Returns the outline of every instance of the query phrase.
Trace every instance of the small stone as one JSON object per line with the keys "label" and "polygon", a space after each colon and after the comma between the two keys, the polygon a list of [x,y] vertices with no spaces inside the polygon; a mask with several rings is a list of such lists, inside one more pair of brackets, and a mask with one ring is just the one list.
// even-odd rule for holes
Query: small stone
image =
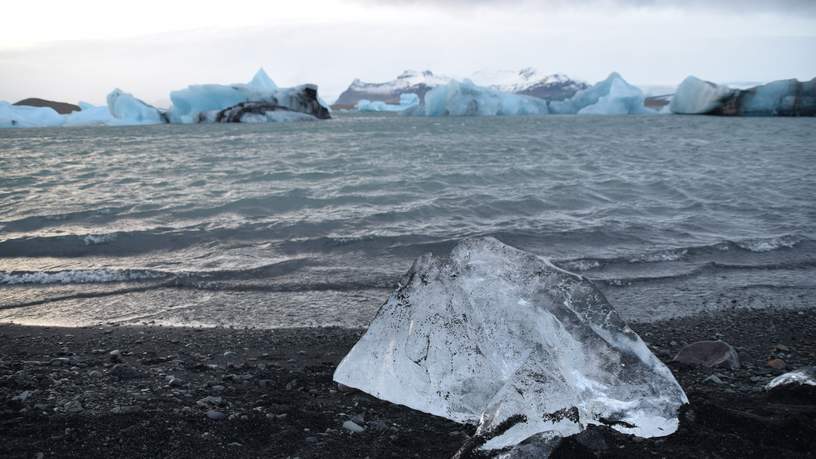
{"label": "small stone", "polygon": [[337,387],[339,392],[344,393],[351,393],[356,391],[357,390],[353,388],[340,383],[337,383]]}
{"label": "small stone", "polygon": [[25,402],[32,395],[32,391],[26,390],[17,395],[12,398],[12,401],[23,402]]}
{"label": "small stone", "polygon": [[207,396],[197,401],[196,404],[203,407],[207,407],[220,406],[224,405],[224,401],[222,397],[212,396]]}
{"label": "small stone", "polygon": [[768,359],[767,365],[772,368],[778,370],[784,370],[786,367],[786,363],[784,360],[777,358],[773,358],[769,360]]}
{"label": "small stone", "polygon": [[729,344],[720,340],[715,341],[698,341],[683,347],[674,358],[673,361],[683,364],[694,366],[701,366],[710,368],[715,367],[725,367],[733,370],[738,369],[740,365],[738,355],[735,349]]}
{"label": "small stone", "polygon": [[68,402],[63,405],[63,410],[69,413],[76,413],[83,412],[84,408],[81,403],[77,400],[73,400]]}
{"label": "small stone", "polygon": [[353,433],[359,433],[364,431],[365,429],[361,426],[350,420],[343,422],[343,428]]}
{"label": "small stone", "polygon": [[117,363],[122,361],[122,358],[121,351],[117,349],[118,350],[113,350],[109,352],[109,357],[111,361]]}
{"label": "small stone", "polygon": [[790,352],[790,347],[787,346],[783,344],[777,344],[774,346],[774,350],[784,352]]}
{"label": "small stone", "polygon": [[222,412],[214,410],[208,410],[206,414],[207,417],[212,420],[218,421],[222,420],[226,418],[226,415]]}
{"label": "small stone", "polygon": [[709,376],[703,380],[704,383],[720,385],[724,384],[722,380],[716,375],[711,375]]}
{"label": "small stone", "polygon": [[116,364],[111,368],[110,373],[113,376],[120,379],[135,379],[143,377],[142,372],[132,367],[128,366],[124,364]]}

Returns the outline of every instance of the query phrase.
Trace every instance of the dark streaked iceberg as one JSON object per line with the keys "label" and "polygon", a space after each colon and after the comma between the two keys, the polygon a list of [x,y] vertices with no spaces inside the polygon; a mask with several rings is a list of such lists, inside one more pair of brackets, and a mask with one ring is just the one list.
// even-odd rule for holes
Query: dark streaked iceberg
{"label": "dark streaked iceberg", "polygon": [[679,86],[669,106],[672,113],[681,114],[715,115],[724,116],[816,116],[816,79],[804,82],[793,79],[775,81],[748,89],[734,89],[697,78],[689,75]]}

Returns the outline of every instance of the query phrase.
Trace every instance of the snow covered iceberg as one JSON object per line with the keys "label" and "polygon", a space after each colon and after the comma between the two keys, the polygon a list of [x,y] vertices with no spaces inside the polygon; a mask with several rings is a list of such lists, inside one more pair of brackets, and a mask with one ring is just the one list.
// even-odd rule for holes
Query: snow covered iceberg
{"label": "snow covered iceberg", "polygon": [[579,91],[571,98],[561,101],[551,101],[550,106],[551,113],[562,114],[583,114],[606,115],[635,114],[642,114],[655,113],[644,106],[645,96],[639,88],[628,83],[617,73],[613,72],[604,80],[586,89]]}
{"label": "snow covered iceberg", "polygon": [[295,112],[321,119],[330,118],[330,112],[327,105],[317,96],[317,86],[308,84],[289,88],[279,88],[268,76],[264,70],[260,69],[249,83],[226,85],[214,84],[192,85],[184,89],[170,92],[170,97],[173,104],[168,114],[172,123],[225,122],[242,122],[245,115],[248,122],[260,122],[263,118],[269,121],[277,121],[285,119],[301,119],[300,114],[269,114],[273,112]]}
{"label": "snow covered iceberg", "polygon": [[454,80],[445,85],[438,86],[426,93],[424,99],[424,103],[402,112],[408,115],[441,116],[503,116],[526,115],[543,115],[549,113],[547,101],[534,97],[508,93],[485,87],[478,86],[469,80],[459,81]]}
{"label": "snow covered iceberg", "polygon": [[53,127],[62,126],[66,120],[62,116],[53,109],[49,107],[41,107],[21,106],[13,105],[7,102],[0,101],[0,128],[26,127],[30,128],[35,127]]}
{"label": "snow covered iceberg", "polygon": [[400,95],[399,105],[388,104],[383,101],[371,101],[367,99],[362,99],[358,101],[355,107],[358,112],[400,112],[413,107],[419,104],[419,98],[417,94],[413,93],[404,93]]}
{"label": "snow covered iceberg", "polygon": [[816,79],[804,82],[793,79],[779,80],[747,89],[734,89],[697,78],[689,75],[680,85],[670,104],[671,112],[677,114],[702,114],[732,116],[816,116]]}
{"label": "snow covered iceberg", "polygon": [[547,260],[505,245],[492,237],[461,241],[445,261],[426,254],[418,259],[377,313],[368,330],[337,367],[333,380],[383,399],[464,423],[479,423],[479,433],[491,432],[504,421],[527,417],[483,446],[489,450],[517,444],[532,435],[565,436],[580,432],[587,424],[606,424],[626,433],[647,437],[672,434],[678,426],[677,411],[688,399],[668,368],[651,353],[643,341],[627,326],[594,285],[580,276],[561,270]]}

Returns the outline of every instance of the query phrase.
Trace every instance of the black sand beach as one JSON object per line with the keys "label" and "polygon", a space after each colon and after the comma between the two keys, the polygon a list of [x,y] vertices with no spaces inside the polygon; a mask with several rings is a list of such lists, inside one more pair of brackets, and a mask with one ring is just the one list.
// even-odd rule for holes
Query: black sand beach
{"label": "black sand beach", "polygon": [[[475,429],[385,402],[355,391],[341,390],[331,381],[334,368],[363,331],[332,328],[260,330],[101,326],[89,328],[68,328],[1,325],[0,334],[0,457],[451,457]],[[691,403],[682,410],[679,432],[666,438],[640,439],[593,427],[592,434],[563,441],[553,457],[816,457],[816,402],[807,396],[775,401],[761,389],[771,378],[785,371],[767,366],[768,358],[780,358],[788,370],[816,363],[816,312],[806,311],[736,311],[632,326],[663,361],[667,362],[686,391]],[[685,368],[669,361],[686,342],[719,338],[735,346],[743,363],[739,370]],[[349,420],[365,430],[354,433],[343,426]]]}

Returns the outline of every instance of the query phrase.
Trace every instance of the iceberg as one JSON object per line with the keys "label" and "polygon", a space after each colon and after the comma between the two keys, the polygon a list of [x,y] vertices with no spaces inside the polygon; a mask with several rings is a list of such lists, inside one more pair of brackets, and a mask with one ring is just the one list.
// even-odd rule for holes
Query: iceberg
{"label": "iceberg", "polygon": [[735,91],[725,86],[702,80],[693,76],[688,76],[680,85],[677,89],[669,105],[672,113],[679,114],[705,114],[710,113],[719,108],[725,100],[733,96]]}
{"label": "iceberg", "polygon": [[697,78],[689,75],[680,85],[670,104],[671,111],[676,114],[701,114],[731,116],[816,116],[816,79],[804,82],[793,79],[779,80],[747,89],[734,89]]}
{"label": "iceberg", "polygon": [[[241,122],[242,117],[225,116],[224,111],[250,102],[264,104],[266,108],[265,112],[282,111],[300,112],[321,119],[331,118],[328,106],[317,96],[317,86],[308,84],[289,88],[279,88],[269,77],[264,70],[260,69],[249,83],[226,85],[214,84],[192,85],[184,89],[170,92],[170,98],[173,103],[168,115],[172,123],[223,122]],[[260,120],[260,106],[255,104],[252,109],[258,112],[246,118],[255,122]],[[280,120],[301,117],[297,116],[284,116],[272,115],[269,120]]]}
{"label": "iceberg", "polygon": [[571,98],[561,101],[550,101],[550,108],[552,113],[561,114],[577,114],[610,115],[655,113],[644,106],[645,96],[639,88],[627,83],[618,73],[614,72],[604,80],[586,89],[579,91]]}
{"label": "iceberg", "polygon": [[593,284],[580,276],[558,268],[546,259],[513,248],[489,237],[462,241],[445,261],[429,254],[418,258],[392,294],[380,308],[365,334],[343,359],[334,373],[334,381],[398,404],[463,423],[479,423],[477,434],[499,433],[484,444],[484,449],[496,449],[514,445],[536,434],[553,438],[577,433],[590,424],[607,424],[622,432],[645,437],[671,435],[678,427],[677,411],[688,399],[669,369],[653,355],[643,341],[624,322]]}
{"label": "iceberg", "polygon": [[22,127],[26,128],[45,127],[55,127],[62,126],[66,120],[52,108],[48,107],[16,106],[4,101],[0,101],[0,128],[7,128]]}
{"label": "iceberg", "polygon": [[528,115],[543,115],[549,113],[547,101],[534,97],[508,93],[485,87],[478,86],[469,80],[458,81],[454,80],[447,84],[435,87],[426,93],[424,99],[424,104],[416,105],[402,112],[408,115],[441,116],[505,116]]}
{"label": "iceberg", "polygon": [[167,121],[165,115],[156,108],[138,99],[131,94],[123,91],[117,88],[107,95],[107,108],[115,120],[112,121],[113,124],[126,125],[161,124]]}
{"label": "iceberg", "polygon": [[413,93],[405,93],[400,95],[399,105],[388,104],[383,101],[372,101],[365,99],[361,99],[355,106],[356,110],[360,112],[400,112],[415,106],[419,104],[419,98],[417,94]]}
{"label": "iceberg", "polygon": [[65,116],[65,121],[64,126],[88,126],[111,125],[117,124],[117,120],[110,112],[107,106],[95,106],[86,102],[79,102],[80,110]]}

